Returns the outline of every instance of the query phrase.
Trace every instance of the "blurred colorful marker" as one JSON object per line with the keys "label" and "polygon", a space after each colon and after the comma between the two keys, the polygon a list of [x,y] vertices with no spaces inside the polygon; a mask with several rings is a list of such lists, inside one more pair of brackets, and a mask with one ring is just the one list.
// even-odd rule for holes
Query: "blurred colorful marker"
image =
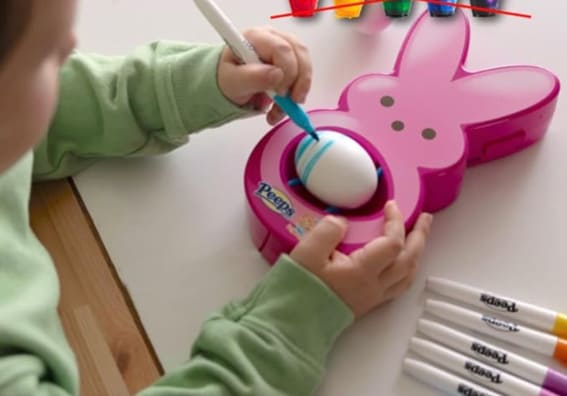
{"label": "blurred colorful marker", "polygon": [[[350,19],[359,17],[361,13],[363,5],[361,0],[334,0],[335,6],[341,7],[335,9],[335,14],[336,18],[341,19],[347,18]],[[354,3],[358,3],[357,5],[349,6],[345,6]]]}
{"label": "blurred colorful marker", "polygon": [[[499,10],[500,4],[500,0],[470,0],[471,7],[477,7],[489,9],[494,9]],[[474,9],[472,11],[474,17],[488,17],[497,15],[494,12]]]}
{"label": "blurred colorful marker", "polygon": [[447,3],[456,4],[458,0],[442,0],[443,4],[428,2],[428,9],[431,16],[436,17],[446,17],[454,15],[456,6]]}
{"label": "blurred colorful marker", "polygon": [[397,18],[404,17],[408,16],[411,10],[412,4],[412,0],[384,0],[383,5],[386,15],[392,18]]}
{"label": "blurred colorful marker", "polygon": [[314,14],[314,10],[317,8],[318,0],[290,0],[290,4],[292,12],[294,17],[312,17]]}

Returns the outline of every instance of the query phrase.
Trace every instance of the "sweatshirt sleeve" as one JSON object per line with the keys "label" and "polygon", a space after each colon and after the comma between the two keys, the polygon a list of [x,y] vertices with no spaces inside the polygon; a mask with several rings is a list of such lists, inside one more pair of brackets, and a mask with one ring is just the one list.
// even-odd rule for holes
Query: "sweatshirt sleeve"
{"label": "sweatshirt sleeve", "polygon": [[[336,340],[353,319],[352,311],[321,281],[284,254],[247,298],[229,304],[208,319],[194,343],[188,361],[138,394],[142,396],[310,396],[318,386],[322,377],[327,357]],[[32,159],[30,154],[17,166],[0,176],[0,298],[0,395],[27,396],[78,396],[79,376],[74,356],[66,340],[58,315],[59,285],[56,272],[49,255],[29,228],[28,206]],[[90,373],[84,372],[79,374],[88,377]]]}
{"label": "sweatshirt sleeve", "polygon": [[58,316],[57,307],[59,299],[59,285],[56,271],[49,255],[37,239],[29,226],[28,207],[31,180],[32,156],[27,155],[0,177],[0,395],[13,396],[78,396],[79,378],[75,358],[67,342]]}
{"label": "sweatshirt sleeve", "polygon": [[353,313],[339,298],[316,277],[292,261],[287,255],[283,255],[264,279],[247,299],[230,304],[206,321],[192,349],[191,359],[184,365],[165,376],[151,387],[141,392],[139,396],[249,396],[265,395],[276,396],[310,396],[317,389],[323,374],[327,356],[338,337],[353,321]]}
{"label": "sweatshirt sleeve", "polygon": [[249,108],[236,106],[223,95],[217,84],[218,64],[224,45],[188,44],[169,42],[157,42],[152,44],[139,47],[128,56],[112,57],[78,53],[73,54],[63,67],[60,74],[60,97],[57,110],[47,135],[35,150],[34,178],[38,180],[60,178],[75,174],[102,158],[139,156],[166,153],[186,143],[190,134],[254,113]]}

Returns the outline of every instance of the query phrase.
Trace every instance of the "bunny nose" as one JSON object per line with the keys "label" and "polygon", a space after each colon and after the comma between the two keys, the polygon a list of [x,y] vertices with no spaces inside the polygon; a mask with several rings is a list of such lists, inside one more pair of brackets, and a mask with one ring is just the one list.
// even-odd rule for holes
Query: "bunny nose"
{"label": "bunny nose", "polygon": [[392,122],[391,126],[393,130],[399,132],[403,130],[404,130],[405,126],[404,122],[399,120],[395,120],[397,121]]}

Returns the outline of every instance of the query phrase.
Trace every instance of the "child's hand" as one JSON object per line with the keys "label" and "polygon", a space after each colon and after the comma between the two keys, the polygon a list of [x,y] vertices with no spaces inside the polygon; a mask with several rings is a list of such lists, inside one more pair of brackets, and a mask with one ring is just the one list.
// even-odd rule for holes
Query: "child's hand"
{"label": "child's hand", "polygon": [[[220,89],[227,98],[239,106],[251,104],[257,109],[264,110],[270,105],[271,99],[263,92],[267,90],[274,90],[280,95],[290,94],[293,100],[299,103],[304,103],[311,86],[312,65],[307,48],[296,38],[292,35],[268,28],[255,28],[245,31],[244,35],[254,47],[259,56],[266,64],[246,65],[241,65],[236,57],[230,49],[226,48],[222,54],[218,70],[218,81]],[[267,120],[272,126],[280,121],[284,115],[277,105],[273,105],[267,115]]]}
{"label": "child's hand", "polygon": [[316,275],[332,289],[352,310],[356,318],[360,318],[378,306],[400,295],[411,285],[431,227],[432,217],[428,214],[422,214],[406,239],[402,215],[394,202],[389,202],[385,209],[385,227],[384,234],[348,256],[335,250],[336,246],[340,243],[346,231],[346,221],[330,216],[323,219],[305,236],[291,253],[290,257]]}

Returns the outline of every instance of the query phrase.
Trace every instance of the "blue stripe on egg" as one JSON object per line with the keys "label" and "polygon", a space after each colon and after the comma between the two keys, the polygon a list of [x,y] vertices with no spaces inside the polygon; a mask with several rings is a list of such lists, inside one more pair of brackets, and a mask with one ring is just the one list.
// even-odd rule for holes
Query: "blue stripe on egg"
{"label": "blue stripe on egg", "polygon": [[314,167],[318,161],[322,156],[336,141],[330,140],[323,145],[309,160],[300,177],[304,185],[306,185],[309,177]]}
{"label": "blue stripe on egg", "polygon": [[315,139],[310,135],[309,135],[303,139],[300,144],[296,152],[295,159],[295,163],[297,164],[302,156],[310,145],[315,142]]}

